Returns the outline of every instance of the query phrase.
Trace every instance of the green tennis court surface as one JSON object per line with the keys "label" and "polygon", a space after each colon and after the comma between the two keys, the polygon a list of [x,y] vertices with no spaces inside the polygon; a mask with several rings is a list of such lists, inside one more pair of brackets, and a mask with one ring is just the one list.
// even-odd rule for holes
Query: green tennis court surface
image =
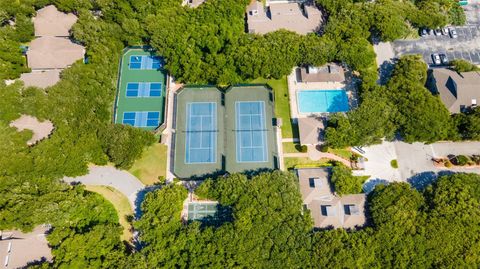
{"label": "green tennis court surface", "polygon": [[188,204],[188,220],[200,220],[207,217],[215,217],[215,216],[217,212],[217,203],[215,202],[192,202]]}
{"label": "green tennis court surface", "polygon": [[120,68],[114,119],[114,123],[129,125],[144,129],[153,130],[164,122],[164,111],[166,91],[166,73],[163,67],[163,63],[162,59],[146,48],[135,47],[125,49],[122,56]]}
{"label": "green tennis court surface", "polygon": [[214,87],[186,87],[177,92],[175,98],[174,142],[174,152],[173,171],[179,178],[202,177],[214,174],[228,172],[232,173],[263,169],[278,169],[278,155],[275,129],[273,125],[274,113],[273,95],[270,89],[263,86],[250,85],[232,87],[224,92]]}

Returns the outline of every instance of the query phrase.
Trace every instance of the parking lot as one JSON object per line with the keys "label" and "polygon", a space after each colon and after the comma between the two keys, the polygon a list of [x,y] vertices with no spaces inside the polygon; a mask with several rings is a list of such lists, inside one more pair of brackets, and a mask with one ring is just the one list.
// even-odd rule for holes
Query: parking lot
{"label": "parking lot", "polygon": [[480,65],[480,3],[477,1],[464,7],[467,18],[467,25],[451,27],[457,31],[458,38],[452,38],[448,35],[441,35],[437,36],[433,35],[428,35],[415,40],[398,40],[392,43],[393,50],[396,57],[408,54],[421,54],[426,62],[430,65],[434,67],[431,55],[434,53],[443,54],[447,55],[449,60],[458,59],[464,59],[475,64]]}

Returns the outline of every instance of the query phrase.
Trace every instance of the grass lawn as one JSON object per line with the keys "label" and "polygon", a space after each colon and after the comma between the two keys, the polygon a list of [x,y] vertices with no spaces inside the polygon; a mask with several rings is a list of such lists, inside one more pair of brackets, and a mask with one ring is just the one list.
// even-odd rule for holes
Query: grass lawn
{"label": "grass lawn", "polygon": [[131,173],[139,179],[143,184],[147,185],[151,185],[158,182],[158,177],[161,176],[165,177],[166,175],[167,146],[159,143],[157,143],[150,147],[145,150],[141,158],[137,160],[129,171]]}
{"label": "grass lawn", "polygon": [[123,233],[121,237],[122,240],[128,241],[132,238],[132,234],[130,230],[131,227],[126,218],[127,215],[133,215],[133,210],[130,205],[128,198],[114,188],[106,186],[97,186],[87,185],[86,188],[89,191],[97,193],[101,195],[112,204],[117,212],[119,218],[119,222],[123,229]]}
{"label": "grass lawn", "polygon": [[330,153],[334,154],[347,160],[350,160],[355,153],[354,153],[350,150],[348,148],[344,149],[333,149],[329,148],[328,151]]}
{"label": "grass lawn", "polygon": [[282,138],[289,138],[298,137],[298,127],[296,124],[292,124],[291,120],[289,98],[287,80],[286,75],[280,79],[270,79],[258,78],[249,82],[250,83],[265,83],[269,85],[274,91],[275,97],[275,113],[278,118],[281,118],[283,123],[281,128],[282,130]]}
{"label": "grass lawn", "polygon": [[286,157],[285,159],[284,157],[285,168],[289,170],[296,168],[309,168],[320,167],[331,166],[330,161],[329,159],[321,159],[317,161],[313,161],[308,158],[309,157],[300,158],[296,158]]}
{"label": "grass lawn", "polygon": [[305,146],[301,146],[300,144],[291,142],[284,142],[283,145],[283,152],[286,153],[306,153],[307,151],[307,147]]}

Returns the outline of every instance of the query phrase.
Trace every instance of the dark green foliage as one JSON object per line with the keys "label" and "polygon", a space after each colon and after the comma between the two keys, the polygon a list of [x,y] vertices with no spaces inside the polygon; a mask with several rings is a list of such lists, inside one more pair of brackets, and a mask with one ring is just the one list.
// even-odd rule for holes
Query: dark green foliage
{"label": "dark green foliage", "polygon": [[135,160],[140,157],[145,147],[152,145],[155,141],[155,139],[150,132],[129,126],[121,125],[112,125],[100,134],[105,152],[111,161],[116,164],[117,167],[125,169],[130,168]]}
{"label": "dark green foliage", "polygon": [[433,95],[424,86],[427,79],[427,67],[420,56],[403,56],[396,65],[391,78],[386,86],[374,86],[365,88],[362,96],[363,100],[359,108],[350,112],[345,116],[336,115],[330,119],[326,132],[326,141],[330,146],[340,148],[355,145],[367,145],[381,142],[381,138],[391,139],[398,130],[406,142],[431,142],[448,139],[457,139],[458,135],[455,129],[454,123],[448,111],[438,97]]}
{"label": "dark green foliage", "polygon": [[368,198],[372,227],[350,232],[341,229],[337,230],[310,232],[309,214],[300,215],[301,201],[292,175],[275,172],[248,179],[241,175],[233,175],[215,180],[208,180],[196,191],[203,196],[227,203],[235,210],[233,223],[225,223],[217,228],[203,227],[197,222],[185,225],[180,222],[180,213],[187,195],[185,188],[178,185],[171,185],[148,195],[143,207],[145,214],[136,224],[146,245],[132,260],[138,268],[165,267],[175,266],[184,267],[208,267],[289,268],[295,267],[344,268],[365,268],[404,267],[427,268],[450,267],[476,267],[480,262],[480,250],[478,246],[480,239],[480,176],[473,174],[459,174],[442,177],[423,194],[412,188],[406,183],[393,183],[387,186],[379,185]]}
{"label": "dark green foliage", "polygon": [[465,25],[466,21],[466,16],[463,9],[460,5],[456,4],[455,3],[449,11],[449,23],[453,25]]}
{"label": "dark green foliage", "polygon": [[463,59],[455,59],[450,62],[451,67],[456,71],[461,73],[462,72],[479,71],[480,69],[480,68],[473,64]]}
{"label": "dark green foliage", "polygon": [[347,194],[354,194],[361,193],[363,184],[367,178],[353,176],[351,170],[343,165],[340,164],[332,168],[331,182],[333,185],[336,194],[341,196]]}
{"label": "dark green foliage", "polygon": [[[217,228],[208,227],[201,229],[198,222],[185,226],[181,225],[180,216],[183,200],[187,198],[185,189],[181,186],[170,186],[149,195],[143,205],[144,215],[136,225],[141,232],[141,238],[147,244],[138,255],[146,257],[146,267],[168,267],[173,264],[190,267],[206,266],[211,267],[222,266],[229,267],[234,266],[254,268],[309,267],[309,253],[311,221],[308,214],[302,215],[300,209],[301,199],[293,174],[275,172],[261,174],[248,181],[244,175],[236,174],[213,181],[207,181],[200,191],[202,195],[219,201],[223,204],[232,206],[234,219],[233,223],[225,223]],[[152,223],[158,224],[152,227]]]}
{"label": "dark green foliage", "polygon": [[470,160],[467,156],[463,155],[458,155],[451,159],[452,163],[456,165],[463,166],[467,165]]}
{"label": "dark green foliage", "polygon": [[468,140],[480,140],[480,107],[479,107],[469,110],[464,113],[461,113],[453,115],[454,121],[457,127],[459,133],[462,138]]}

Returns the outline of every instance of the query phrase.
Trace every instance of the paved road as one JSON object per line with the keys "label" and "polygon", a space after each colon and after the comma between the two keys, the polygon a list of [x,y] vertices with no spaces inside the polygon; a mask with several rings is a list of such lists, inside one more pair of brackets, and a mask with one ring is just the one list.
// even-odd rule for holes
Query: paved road
{"label": "paved road", "polygon": [[451,27],[456,29],[458,35],[458,39],[453,39],[448,36],[443,35],[439,36],[431,35],[415,40],[398,40],[392,43],[394,52],[397,57],[408,54],[421,54],[426,62],[432,66],[433,66],[431,55],[433,53],[445,53],[450,60],[455,59],[464,59],[476,64],[480,64],[480,3],[473,3],[464,7],[467,18],[467,24],[464,26],[459,26]]}
{"label": "paved road", "polygon": [[129,173],[125,171],[116,169],[115,167],[107,166],[91,166],[87,175],[82,176],[73,178],[69,177],[65,177],[63,180],[68,183],[77,182],[87,185],[100,185],[113,187],[125,195],[129,200],[133,208],[137,208],[139,202],[137,198],[137,194],[142,191],[145,187],[136,177]]}
{"label": "paved road", "polygon": [[[380,145],[376,145],[364,148],[365,152],[364,156],[369,160],[364,164],[366,169],[359,174],[371,175],[370,182],[366,184],[366,190],[372,189],[375,184],[388,182],[399,181],[409,182],[415,185],[422,186],[429,183],[439,175],[448,173],[457,172],[480,173],[480,168],[464,168],[444,169],[438,168],[433,165],[432,158],[445,157],[451,154],[457,155],[461,154],[466,155],[480,154],[480,142],[441,142],[428,145],[421,143],[416,143],[410,144],[396,141],[398,142],[385,142]],[[399,168],[394,170],[390,165],[391,159],[397,159]]]}

